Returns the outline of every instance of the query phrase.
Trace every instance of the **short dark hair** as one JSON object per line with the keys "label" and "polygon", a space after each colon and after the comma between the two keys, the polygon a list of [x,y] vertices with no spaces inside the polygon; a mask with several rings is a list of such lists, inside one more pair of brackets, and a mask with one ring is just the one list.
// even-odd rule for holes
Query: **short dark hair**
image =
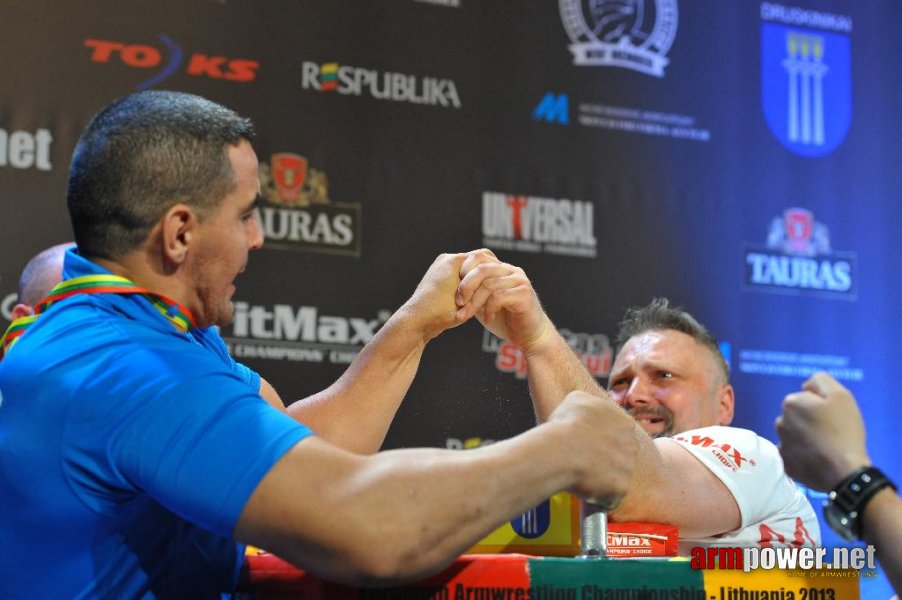
{"label": "short dark hair", "polygon": [[717,341],[711,334],[708,329],[691,315],[680,307],[672,306],[667,298],[655,298],[648,305],[641,307],[633,307],[628,309],[620,323],[616,343],[618,353],[629,339],[635,336],[648,331],[673,330],[683,333],[691,337],[711,352],[724,376],[725,382],[729,382],[730,370]]}
{"label": "short dark hair", "polygon": [[116,259],[137,248],[146,238],[152,228],[169,208],[178,203],[188,204],[203,218],[214,212],[222,199],[235,184],[226,148],[243,140],[253,141],[254,131],[251,121],[220,105],[195,95],[165,91],[145,91],[120,98],[96,114],[80,137],[74,152],[70,168],[67,199],[75,240],[82,255],[91,258]]}

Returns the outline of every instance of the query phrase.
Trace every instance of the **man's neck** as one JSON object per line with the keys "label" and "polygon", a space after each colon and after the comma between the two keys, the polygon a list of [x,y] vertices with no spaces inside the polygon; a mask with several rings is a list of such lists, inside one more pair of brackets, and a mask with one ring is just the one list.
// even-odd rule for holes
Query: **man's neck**
{"label": "man's neck", "polygon": [[120,259],[115,260],[102,258],[88,258],[93,262],[103,267],[112,273],[128,279],[138,286],[151,292],[165,297],[189,308],[193,306],[187,286],[183,284],[175,269],[167,268],[162,260],[156,260],[139,250],[130,253]]}

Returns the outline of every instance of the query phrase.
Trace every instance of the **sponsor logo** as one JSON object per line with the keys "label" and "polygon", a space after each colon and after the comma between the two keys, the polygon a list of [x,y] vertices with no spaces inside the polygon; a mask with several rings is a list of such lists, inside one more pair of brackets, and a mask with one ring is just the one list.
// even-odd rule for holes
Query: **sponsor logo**
{"label": "sponsor logo", "polygon": [[527,511],[510,521],[511,528],[521,537],[528,539],[534,539],[540,537],[547,532],[551,524],[551,501],[547,500]]}
{"label": "sponsor logo", "polygon": [[[595,377],[601,379],[608,377],[613,361],[613,350],[607,336],[603,334],[574,333],[566,329],[559,329],[559,332],[589,372]],[[496,356],[495,364],[497,369],[504,373],[513,373],[517,379],[524,379],[527,375],[527,365],[525,356],[512,343],[502,340],[486,330],[483,337],[482,350]]]}
{"label": "sponsor logo", "polygon": [[386,72],[340,64],[333,62],[321,64],[305,61],[302,66],[302,88],[323,92],[336,92],[341,95],[366,96],[380,100],[446,107],[456,109],[462,107],[454,80],[419,76],[395,72]]}
{"label": "sponsor logo", "polygon": [[781,144],[794,153],[808,157],[818,157],[830,153],[842,143],[849,130],[852,112],[851,89],[851,17],[770,3],[761,3],[761,33],[762,105],[768,127]]}
{"label": "sponsor logo", "polygon": [[698,125],[695,117],[688,115],[629,107],[581,102],[571,104],[569,94],[547,92],[540,100],[533,112],[533,120],[562,125],[570,125],[570,112],[576,112],[575,122],[582,126],[609,130],[627,133],[706,142],[711,140],[711,131]]}
{"label": "sponsor logo", "polygon": [[445,447],[448,449],[462,450],[471,449],[487,446],[495,443],[495,440],[489,439],[484,439],[480,437],[470,437],[462,440],[457,438],[447,437]]}
{"label": "sponsor logo", "polygon": [[844,381],[864,381],[864,370],[853,365],[850,356],[815,353],[810,353],[774,350],[750,349],[740,349],[738,353],[738,367],[740,372],[753,375],[761,375],[770,377],[781,376],[805,379],[819,371],[825,371],[837,379]]}
{"label": "sponsor logo", "polygon": [[[709,548],[695,547],[690,550],[690,565],[692,569],[719,569],[740,570],[747,572],[760,569],[801,570],[850,570],[861,571],[866,569],[872,572],[876,570],[874,546],[860,547],[837,547],[832,549],[822,548],[788,546],[790,547],[731,547]],[[828,552],[832,560],[828,563]]]}
{"label": "sponsor logo", "polygon": [[17,169],[29,169],[33,168],[44,171],[49,171],[53,168],[50,159],[50,148],[53,137],[48,129],[37,129],[34,133],[19,130],[11,131],[0,128],[0,167],[9,167]]}
{"label": "sponsor logo", "polygon": [[230,332],[224,330],[224,338],[229,346],[229,351],[236,359],[253,358],[307,362],[329,362],[337,364],[349,364],[363,346],[372,339],[391,314],[388,310],[380,311],[375,318],[350,317],[321,314],[320,309],[312,306],[298,306],[277,304],[270,306],[254,305],[239,301],[234,304],[234,317]]}
{"label": "sponsor logo", "polygon": [[422,3],[437,5],[452,8],[461,8],[461,0],[414,0],[415,2]]}
{"label": "sponsor logo", "polygon": [[666,56],[675,38],[678,21],[677,0],[560,0],[560,13],[564,27],[572,43],[569,48],[574,57],[574,64],[580,66],[620,67],[657,77],[662,77],[669,60]]}
{"label": "sponsor logo", "polygon": [[719,443],[707,436],[692,435],[691,437],[680,436],[676,436],[672,439],[703,448],[709,448],[718,460],[733,471],[737,471],[745,465],[756,466],[756,461],[742,456],[738,449],[733,447],[729,444]]}
{"label": "sponsor logo", "polygon": [[594,234],[594,205],[585,201],[516,195],[493,192],[483,192],[482,212],[483,245],[497,249],[512,250],[535,253],[558,254],[588,257],[596,257],[597,241]]}
{"label": "sponsor logo", "polygon": [[542,99],[535,109],[533,115],[534,120],[565,125],[569,125],[569,98],[567,94],[562,94],[556,95],[549,91]]}
{"label": "sponsor logo", "polygon": [[328,178],[324,172],[310,167],[305,157],[291,153],[277,153],[271,155],[269,163],[261,162],[259,172],[261,191],[265,204],[257,209],[257,215],[265,236],[267,247],[273,248],[344,255],[359,257],[361,250],[361,205],[354,203],[332,203],[329,197]]}
{"label": "sponsor logo", "polygon": [[827,226],[815,220],[813,213],[806,208],[787,208],[782,215],[771,220],[765,248],[748,246],[743,253],[745,262],[744,287],[751,290],[783,293],[815,295],[851,300],[856,299],[856,254],[849,252],[831,252],[830,235]]}
{"label": "sponsor logo", "polygon": [[160,34],[158,38],[160,46],[145,44],[129,44],[118,41],[95,39],[85,39],[84,44],[90,51],[90,61],[101,64],[120,63],[132,68],[151,70],[156,69],[155,74],[135,87],[139,90],[146,90],[160,83],[179,71],[191,76],[241,83],[254,81],[260,65],[257,60],[232,58],[222,55],[196,52],[188,54],[181,46],[166,35]]}

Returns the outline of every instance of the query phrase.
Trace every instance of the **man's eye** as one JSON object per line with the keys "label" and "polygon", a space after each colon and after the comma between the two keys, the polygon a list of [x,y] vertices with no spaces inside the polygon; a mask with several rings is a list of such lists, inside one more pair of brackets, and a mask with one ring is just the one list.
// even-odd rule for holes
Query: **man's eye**
{"label": "man's eye", "polygon": [[660,371],[658,374],[659,378],[665,379],[669,379],[673,377],[672,373],[668,371]]}

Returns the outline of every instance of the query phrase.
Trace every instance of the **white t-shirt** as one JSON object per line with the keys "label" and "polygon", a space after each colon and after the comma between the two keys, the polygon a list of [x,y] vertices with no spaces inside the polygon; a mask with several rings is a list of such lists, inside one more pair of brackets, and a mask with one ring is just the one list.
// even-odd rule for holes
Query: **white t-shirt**
{"label": "white t-shirt", "polygon": [[693,455],[724,483],[735,499],[740,510],[741,524],[739,528],[716,536],[697,538],[680,538],[680,554],[687,554],[691,548],[715,546],[727,547],[820,546],[820,528],[815,514],[804,494],[785,473],[783,462],[775,445],[750,430],[723,426],[712,426],[686,431],[667,439],[679,444]]}

